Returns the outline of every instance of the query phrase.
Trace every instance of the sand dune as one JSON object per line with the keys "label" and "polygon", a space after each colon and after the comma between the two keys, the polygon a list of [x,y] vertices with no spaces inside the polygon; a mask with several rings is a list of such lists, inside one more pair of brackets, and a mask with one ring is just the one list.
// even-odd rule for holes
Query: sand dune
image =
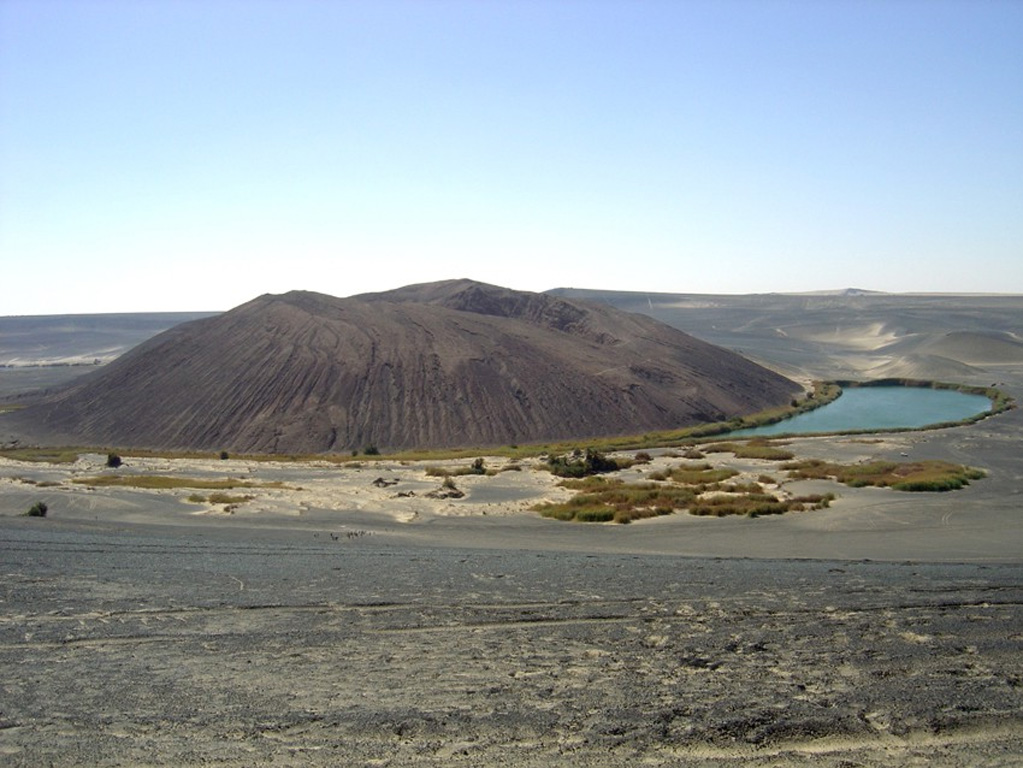
{"label": "sand dune", "polygon": [[1023,342],[1013,334],[1006,332],[991,332],[951,331],[944,334],[935,334],[923,339],[914,339],[911,344],[896,344],[884,349],[889,353],[905,353],[906,348],[911,346],[915,353],[938,356],[978,366],[991,365],[1023,365]]}
{"label": "sand dune", "polygon": [[975,366],[967,364],[959,360],[938,355],[911,353],[902,355],[879,356],[880,361],[863,370],[864,378],[901,378],[925,380],[934,380],[954,382],[975,380],[985,372]]}

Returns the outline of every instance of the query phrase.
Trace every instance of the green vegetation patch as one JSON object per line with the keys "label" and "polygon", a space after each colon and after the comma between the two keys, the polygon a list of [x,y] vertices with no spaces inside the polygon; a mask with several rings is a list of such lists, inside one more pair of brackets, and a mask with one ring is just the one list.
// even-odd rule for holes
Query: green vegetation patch
{"label": "green vegetation patch", "polygon": [[26,447],[24,448],[11,448],[0,451],[0,456],[16,461],[61,464],[73,463],[78,460],[80,454],[89,451],[86,449],[71,447],[56,448]]}
{"label": "green vegetation patch", "polygon": [[584,491],[565,502],[540,504],[532,508],[543,516],[565,521],[630,523],[635,520],[669,514],[678,509],[685,509],[695,499],[695,492],[689,488],[665,486],[657,483],[643,483],[627,484],[617,480],[606,481],[602,478],[586,478],[582,480],[569,480],[561,484],[565,487]]}
{"label": "green vegetation patch", "polygon": [[[832,494],[782,498],[767,493],[758,482],[721,483],[721,481],[737,474],[734,470],[715,469],[706,463],[695,467],[682,467],[667,471],[662,479],[639,483],[625,483],[619,479],[594,476],[564,480],[559,486],[579,492],[566,502],[538,504],[532,508],[543,516],[564,521],[629,523],[636,520],[688,510],[691,514],[705,516],[743,515],[753,517],[824,508],[836,497]],[[677,476],[683,481],[664,482]]]}
{"label": "green vegetation patch", "polygon": [[782,465],[792,479],[818,479],[831,478],[850,487],[862,487],[866,486],[887,487],[902,491],[919,492],[939,492],[956,490],[965,486],[971,481],[985,477],[986,473],[982,470],[939,460],[908,462],[877,461],[857,464],[846,465],[812,459]]}
{"label": "green vegetation patch", "polygon": [[810,495],[784,499],[780,499],[771,494],[751,492],[738,495],[725,495],[702,498],[688,509],[691,514],[701,516],[712,516],[719,517],[737,515],[752,517],[781,514],[788,512],[827,508],[835,497],[834,494]]}
{"label": "green vegetation patch", "polygon": [[279,481],[262,482],[258,483],[229,478],[211,480],[207,479],[157,475],[103,475],[76,479],[71,482],[94,487],[129,487],[152,490],[160,490],[186,488],[193,489],[226,490],[237,488],[284,488],[284,484]]}
{"label": "green vegetation patch", "polygon": [[659,481],[669,480],[682,485],[697,486],[705,489],[739,474],[737,470],[726,468],[715,468],[707,462],[695,465],[685,465],[659,472],[650,473],[649,479]]}
{"label": "green vegetation patch", "polygon": [[737,458],[785,461],[793,459],[794,455],[791,451],[781,448],[778,444],[761,439],[755,439],[745,442],[724,442],[705,446],[703,450],[707,453],[726,452],[732,452]]}

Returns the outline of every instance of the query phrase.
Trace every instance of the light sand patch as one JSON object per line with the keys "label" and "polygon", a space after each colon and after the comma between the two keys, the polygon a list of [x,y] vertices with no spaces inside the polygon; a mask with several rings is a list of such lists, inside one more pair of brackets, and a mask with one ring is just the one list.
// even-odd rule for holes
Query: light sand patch
{"label": "light sand patch", "polygon": [[[556,487],[558,479],[525,463],[519,471],[500,471],[492,475],[455,475],[450,480],[464,496],[460,498],[435,498],[430,495],[443,490],[444,477],[428,475],[427,469],[440,466],[453,473],[466,466],[466,461],[389,463],[380,461],[349,465],[326,462],[262,462],[210,459],[127,458],[118,470],[106,469],[104,456],[85,455],[64,470],[65,480],[96,474],[237,480],[247,485],[231,490],[229,495],[253,497],[248,500],[224,505],[188,499],[195,496],[208,497],[210,492],[186,488],[129,490],[181,503],[192,516],[235,517],[269,516],[298,517],[312,510],[373,513],[403,523],[431,517],[510,515],[523,513],[540,501],[566,498],[571,493]],[[499,470],[506,468],[506,460],[494,457],[486,460],[487,466]],[[61,490],[68,493],[89,493],[89,487],[65,485]],[[116,493],[107,487],[105,494]]]}
{"label": "light sand patch", "polygon": [[860,350],[868,350],[877,349],[893,342],[900,338],[898,334],[891,330],[882,321],[868,324],[826,327],[818,326],[802,327],[789,327],[788,335],[802,340]]}

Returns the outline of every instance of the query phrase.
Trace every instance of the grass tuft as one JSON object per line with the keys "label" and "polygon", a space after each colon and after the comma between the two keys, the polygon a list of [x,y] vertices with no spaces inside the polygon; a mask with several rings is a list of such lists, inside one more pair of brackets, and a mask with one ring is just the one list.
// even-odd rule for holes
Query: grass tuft
{"label": "grass tuft", "polygon": [[778,444],[761,439],[754,439],[746,442],[729,442],[717,443],[703,447],[706,453],[725,452],[731,452],[738,458],[753,459],[776,460],[782,461],[791,459],[795,456],[792,452],[778,447]]}

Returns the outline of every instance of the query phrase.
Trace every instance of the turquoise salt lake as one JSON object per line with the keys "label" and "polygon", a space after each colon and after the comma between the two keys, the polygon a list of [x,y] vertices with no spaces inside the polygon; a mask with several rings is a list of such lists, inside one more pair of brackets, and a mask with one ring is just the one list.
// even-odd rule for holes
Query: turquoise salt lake
{"label": "turquoise salt lake", "polygon": [[940,423],[961,421],[991,409],[991,402],[986,396],[962,393],[957,391],[895,385],[845,388],[838,399],[820,408],[774,424],[729,433],[728,437],[745,437],[790,434],[805,434],[905,428],[918,428]]}

